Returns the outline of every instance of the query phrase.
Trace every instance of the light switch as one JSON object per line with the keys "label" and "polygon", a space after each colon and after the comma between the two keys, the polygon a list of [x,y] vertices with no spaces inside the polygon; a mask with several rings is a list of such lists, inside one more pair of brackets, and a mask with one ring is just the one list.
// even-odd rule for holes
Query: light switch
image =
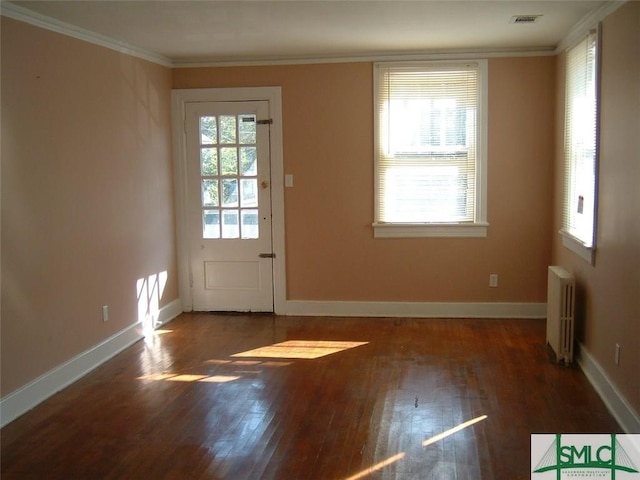
{"label": "light switch", "polygon": [[285,187],[293,187],[293,175],[291,174],[285,174]]}

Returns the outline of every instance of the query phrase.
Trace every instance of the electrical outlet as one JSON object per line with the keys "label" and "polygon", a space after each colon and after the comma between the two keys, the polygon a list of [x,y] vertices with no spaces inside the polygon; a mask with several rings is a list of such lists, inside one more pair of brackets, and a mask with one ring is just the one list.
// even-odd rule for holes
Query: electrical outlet
{"label": "electrical outlet", "polygon": [[285,187],[287,187],[289,188],[294,186],[294,182],[293,175],[291,174],[285,174]]}
{"label": "electrical outlet", "polygon": [[493,288],[498,287],[498,274],[490,274],[489,277],[489,286]]}
{"label": "electrical outlet", "polygon": [[619,344],[616,344],[615,347],[615,354],[614,358],[616,366],[617,365],[619,365],[620,361],[620,352],[621,348]]}
{"label": "electrical outlet", "polygon": [[104,305],[103,307],[102,305],[102,318],[103,322],[107,322],[109,318],[108,307],[108,305]]}

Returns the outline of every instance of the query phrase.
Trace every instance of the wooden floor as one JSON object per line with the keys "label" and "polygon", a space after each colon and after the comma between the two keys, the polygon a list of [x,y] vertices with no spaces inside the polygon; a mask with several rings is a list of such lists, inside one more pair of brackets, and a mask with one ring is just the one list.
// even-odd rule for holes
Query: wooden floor
{"label": "wooden floor", "polygon": [[544,320],[454,320],[307,318],[197,314],[183,314],[160,331],[135,345],[1,430],[1,479],[329,479],[482,479],[509,480],[530,478],[530,433],[622,433],[580,370],[551,364],[545,345]]}

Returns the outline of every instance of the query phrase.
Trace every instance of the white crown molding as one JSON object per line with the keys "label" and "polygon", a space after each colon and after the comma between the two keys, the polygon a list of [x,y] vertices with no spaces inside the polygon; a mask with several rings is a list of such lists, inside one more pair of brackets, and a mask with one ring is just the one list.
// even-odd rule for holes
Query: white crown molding
{"label": "white crown molding", "polygon": [[614,12],[629,0],[610,0],[597,9],[589,13],[578,22],[561,41],[555,50],[554,54],[558,54],[580,41],[589,30],[595,28],[598,23]]}
{"label": "white crown molding", "polygon": [[7,1],[0,1],[0,14],[7,17],[84,41],[103,47],[134,57],[167,67],[171,67],[172,63],[170,59],[161,55],[148,51],[139,48],[94,32],[60,21],[51,17],[45,16]]}
{"label": "white crown molding", "polygon": [[428,50],[421,52],[399,52],[364,55],[358,54],[339,56],[299,57],[277,58],[268,59],[250,58],[231,60],[214,60],[190,59],[177,60],[172,63],[174,68],[230,67],[245,66],[268,66],[306,64],[349,63],[396,61],[413,61],[471,59],[481,59],[502,57],[555,56],[554,48],[535,47],[527,49],[512,49],[508,48],[502,49],[440,50]]}
{"label": "white crown molding", "polygon": [[276,313],[283,315],[298,316],[388,317],[436,318],[546,318],[546,303],[490,303],[422,302],[361,302],[339,301],[301,301],[287,300],[283,310]]}
{"label": "white crown molding", "polygon": [[[76,381],[111,358],[138,341],[144,336],[144,325],[139,322],[128,327],[67,361],[0,399],[0,427],[3,427],[69,385]],[[156,319],[156,327],[168,323],[182,313],[182,302],[178,299],[161,308]]]}

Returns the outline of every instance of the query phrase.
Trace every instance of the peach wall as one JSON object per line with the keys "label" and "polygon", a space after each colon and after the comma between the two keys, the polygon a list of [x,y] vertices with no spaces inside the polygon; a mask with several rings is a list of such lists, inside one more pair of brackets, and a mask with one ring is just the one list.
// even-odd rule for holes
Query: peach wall
{"label": "peach wall", "polygon": [[[579,287],[578,299],[580,318],[579,339],[587,350],[603,368],[607,375],[640,416],[640,266],[640,134],[640,2],[629,2],[603,21],[602,56],[601,115],[597,248],[595,266],[591,266],[563,247],[556,233],[560,226],[562,179],[562,145],[557,146],[555,221],[553,260],[576,274]],[[558,119],[562,118],[564,70],[561,66],[564,56],[560,56],[558,74]],[[615,343],[621,344],[621,360],[619,366],[614,363]],[[563,139],[562,124],[558,123],[558,138]]]}
{"label": "peach wall", "polygon": [[[170,70],[116,52],[3,17],[1,21],[2,91],[2,390],[3,396],[138,321],[136,280],[167,270],[168,278],[161,305],[177,298],[170,128]],[[109,322],[102,322],[101,305],[109,305]]]}
{"label": "peach wall", "polygon": [[[173,69],[173,88],[190,88],[260,86],[281,86],[283,101],[284,170],[295,177],[295,187],[285,189],[285,204],[288,299],[299,300],[399,301],[424,302],[544,302],[546,298],[546,270],[551,254],[549,240],[551,233],[555,74],[555,62],[552,57],[495,58],[489,61],[489,144],[488,237],[483,239],[373,239],[371,224],[373,220],[373,85],[372,63]],[[489,273],[499,273],[500,288],[488,288]]]}

